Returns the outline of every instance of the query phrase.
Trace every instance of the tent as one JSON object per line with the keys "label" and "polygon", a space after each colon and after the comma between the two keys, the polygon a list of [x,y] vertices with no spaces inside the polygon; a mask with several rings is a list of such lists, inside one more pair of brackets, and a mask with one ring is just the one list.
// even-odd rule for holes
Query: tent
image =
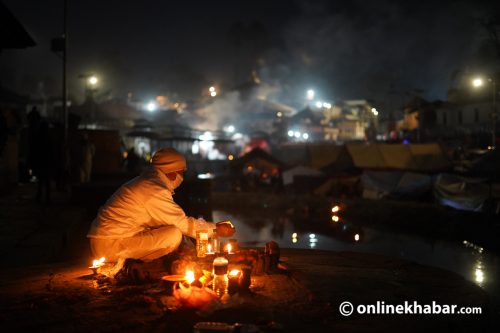
{"label": "tent", "polygon": [[317,177],[321,177],[324,175],[322,172],[312,168],[300,165],[299,166],[293,167],[283,172],[282,176],[283,180],[283,183],[285,186],[290,185],[294,183],[294,178],[297,176]]}
{"label": "tent", "polygon": [[485,183],[483,179],[475,178],[468,178],[450,174],[439,174],[434,185],[434,195],[436,199],[440,204],[461,210],[481,212],[485,210],[485,204],[488,199],[492,200],[498,208],[500,196],[500,187],[496,185]]}
{"label": "tent", "polygon": [[315,169],[320,170],[326,174],[331,175],[341,173],[339,172],[351,171],[354,167],[353,161],[345,146],[341,146],[329,144],[314,144],[307,146],[309,158],[309,166]]}
{"label": "tent", "polygon": [[302,164],[305,165],[309,165],[309,157],[308,153],[307,146],[303,144],[284,144],[274,151],[273,150],[273,155],[278,159],[288,166],[294,166]]}
{"label": "tent", "polygon": [[229,166],[231,170],[236,171],[240,171],[247,167],[251,166],[252,169],[257,169],[266,172],[273,170],[279,170],[283,167],[283,163],[264,150],[259,148],[256,148],[251,151],[240,157],[232,161]]}
{"label": "tent", "polygon": [[355,166],[360,169],[381,170],[390,170],[409,171],[425,173],[434,173],[449,169],[451,165],[445,156],[441,148],[438,144],[411,144],[407,145],[389,144],[376,144],[370,145],[348,144],[347,149]]}
{"label": "tent", "polygon": [[363,189],[363,197],[370,199],[393,198],[418,198],[430,192],[432,188],[432,177],[428,175],[410,172],[400,171],[365,171],[361,177],[361,182]]}

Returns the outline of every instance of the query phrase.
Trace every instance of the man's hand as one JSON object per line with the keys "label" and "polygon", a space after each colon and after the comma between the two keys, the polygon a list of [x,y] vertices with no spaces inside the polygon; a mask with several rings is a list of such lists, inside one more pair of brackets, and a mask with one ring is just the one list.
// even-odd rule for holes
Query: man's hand
{"label": "man's hand", "polygon": [[233,224],[229,221],[222,221],[217,223],[216,222],[216,227],[217,235],[221,237],[228,237],[232,236],[235,232],[235,228]]}

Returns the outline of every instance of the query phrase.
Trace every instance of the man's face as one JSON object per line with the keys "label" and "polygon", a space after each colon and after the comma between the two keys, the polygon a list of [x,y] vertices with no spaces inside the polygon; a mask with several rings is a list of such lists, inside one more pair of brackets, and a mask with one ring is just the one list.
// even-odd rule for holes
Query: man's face
{"label": "man's face", "polygon": [[177,177],[178,175],[183,178],[184,172],[186,171],[182,170],[179,170],[181,171],[169,172],[171,173],[166,173],[166,176],[172,181],[174,181]]}

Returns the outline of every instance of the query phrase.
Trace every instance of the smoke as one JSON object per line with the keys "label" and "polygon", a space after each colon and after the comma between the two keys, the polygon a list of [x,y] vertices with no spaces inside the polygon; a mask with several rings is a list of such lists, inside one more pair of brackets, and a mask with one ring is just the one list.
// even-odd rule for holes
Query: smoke
{"label": "smoke", "polygon": [[222,129],[230,125],[235,126],[235,131],[245,133],[255,132],[259,131],[268,133],[272,132],[273,128],[269,126],[269,119],[275,117],[277,111],[276,106],[271,103],[279,98],[280,91],[276,86],[267,84],[257,84],[252,82],[248,82],[241,87],[223,94],[214,99],[201,107],[195,109],[194,112],[196,119],[189,119],[189,125],[196,129],[203,131],[205,130],[214,131]]}
{"label": "smoke", "polygon": [[357,0],[346,4],[331,3],[322,1],[300,2],[300,14],[282,30],[283,48],[268,51],[266,65],[260,70],[265,80],[279,81],[287,95],[293,97],[289,102],[299,106],[303,101],[306,89],[314,88],[320,98],[335,100],[344,99],[370,99],[380,102],[395,96],[408,96],[417,92],[430,99],[445,98],[452,72],[470,64],[481,42],[480,29],[476,19],[484,14],[479,6],[470,2],[458,1],[431,2],[361,1]]}
{"label": "smoke", "polygon": [[195,114],[198,116],[199,120],[193,127],[200,130],[208,130],[215,131],[220,129],[224,126],[230,124],[234,124],[239,112],[243,110],[244,106],[240,98],[240,93],[236,91],[232,91],[216,99],[211,103],[195,110]]}

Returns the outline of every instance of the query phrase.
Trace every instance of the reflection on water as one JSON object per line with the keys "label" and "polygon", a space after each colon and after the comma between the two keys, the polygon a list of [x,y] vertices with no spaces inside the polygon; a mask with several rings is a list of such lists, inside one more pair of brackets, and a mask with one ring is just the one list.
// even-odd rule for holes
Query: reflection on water
{"label": "reflection on water", "polygon": [[315,234],[309,234],[309,244],[310,248],[315,248],[318,242],[318,239],[317,239]]}
{"label": "reflection on water", "polygon": [[472,243],[464,239],[463,245],[470,250],[470,251],[476,258],[475,264],[473,270],[474,281],[480,286],[484,288],[485,282],[485,269],[483,261],[483,253],[484,249],[483,248]]}
{"label": "reflection on water", "polygon": [[498,257],[486,251],[481,247],[468,241],[458,242],[441,241],[426,239],[416,236],[388,232],[365,227],[361,228],[348,225],[343,222],[331,223],[332,231],[326,234],[303,232],[294,229],[293,223],[287,219],[283,219],[267,217],[259,218],[231,214],[221,211],[213,211],[214,221],[230,219],[235,225],[237,232],[234,236],[242,246],[260,247],[269,241],[274,240],[283,248],[295,248],[376,253],[405,259],[432,266],[443,268],[457,273],[482,287],[500,303],[498,281],[492,277],[499,276],[500,270]]}

